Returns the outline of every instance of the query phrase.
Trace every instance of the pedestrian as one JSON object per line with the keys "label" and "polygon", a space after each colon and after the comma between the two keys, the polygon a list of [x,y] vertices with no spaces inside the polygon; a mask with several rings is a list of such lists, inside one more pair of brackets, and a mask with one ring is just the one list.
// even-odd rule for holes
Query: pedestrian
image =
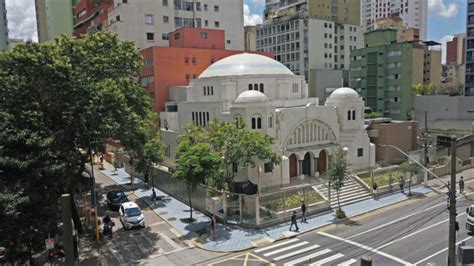
{"label": "pedestrian", "polygon": [[372,190],[373,188],[373,194],[374,200],[378,200],[378,186],[375,181],[373,184]]}
{"label": "pedestrian", "polygon": [[146,171],[144,175],[145,188],[147,188],[148,190],[149,186],[149,180],[148,171]]}
{"label": "pedestrian", "polygon": [[155,205],[157,197],[156,192],[153,186],[152,191],[152,197],[153,205]]}
{"label": "pedestrian", "polygon": [[291,231],[293,226],[294,224],[296,228],[296,231],[300,231],[299,230],[297,223],[296,216],[296,211],[293,211],[291,218],[291,223],[289,231]]}
{"label": "pedestrian", "polygon": [[215,242],[216,238],[216,219],[214,214],[212,214],[211,219],[211,235]]}
{"label": "pedestrian", "polygon": [[104,163],[103,165],[104,159],[104,157],[102,153],[101,152],[99,157],[100,161],[100,169],[103,170],[104,168]]}
{"label": "pedestrian", "polygon": [[459,222],[457,221],[455,221],[455,230],[459,237],[459,231],[460,227],[459,226]]}
{"label": "pedestrian", "polygon": [[404,193],[404,186],[405,182],[403,178],[404,177],[400,177],[399,184],[401,194],[402,193]]}
{"label": "pedestrian", "polygon": [[463,193],[464,191],[464,185],[465,185],[464,183],[463,176],[460,177],[459,185],[460,193]]}
{"label": "pedestrian", "polygon": [[304,201],[303,200],[301,206],[302,218],[301,223],[306,222],[306,206]]}

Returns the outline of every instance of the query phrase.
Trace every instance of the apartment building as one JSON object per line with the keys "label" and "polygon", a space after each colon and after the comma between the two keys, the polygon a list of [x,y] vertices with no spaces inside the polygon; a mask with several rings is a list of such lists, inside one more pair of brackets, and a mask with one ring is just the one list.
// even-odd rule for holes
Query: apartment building
{"label": "apartment building", "polygon": [[465,96],[474,96],[474,59],[473,55],[474,51],[474,0],[467,0],[467,16],[466,35],[467,39],[466,44],[466,54],[465,61],[466,59],[465,80]]}
{"label": "apartment building", "polygon": [[366,30],[373,30],[378,19],[390,17],[400,17],[403,21],[405,26],[409,28],[417,28],[420,32],[420,40],[426,40],[427,36],[428,0],[361,0],[361,21]]}
{"label": "apartment building", "polygon": [[[323,78],[323,75],[316,75],[319,70],[348,70],[350,62],[350,51],[359,48],[363,47],[363,30],[360,26],[360,17],[352,15],[360,9],[359,0],[350,1],[336,0],[338,1],[318,0],[293,1],[289,0],[284,2],[267,2],[264,24],[257,28],[257,51],[270,52],[275,54],[275,59],[281,62],[297,75],[304,75],[309,84],[309,92],[311,97],[320,97],[322,101],[325,95],[318,95],[318,90],[323,92],[324,88],[317,88],[317,84],[329,84],[325,82],[316,82],[316,76]],[[340,87],[341,76],[333,86]]]}
{"label": "apartment building", "polygon": [[435,48],[440,44],[433,42],[397,42],[397,30],[393,29],[382,29],[369,32],[365,34],[365,41],[366,47],[352,51],[351,55],[350,72],[350,86],[356,89],[364,99],[371,111],[380,113],[387,117],[398,120],[410,120],[413,118],[412,109],[412,86],[416,84],[429,83],[439,83],[441,78],[441,53],[439,48]]}
{"label": "apartment building", "polygon": [[256,43],[256,34],[257,26],[245,26],[244,28],[244,32],[245,40],[244,47],[245,51],[255,51],[257,50]]}
{"label": "apartment building", "polygon": [[142,0],[138,1],[122,0],[116,0],[113,6],[109,11],[107,29],[117,33],[121,39],[135,42],[138,47],[142,49],[153,46],[169,46],[168,33],[182,27],[190,27],[223,30],[225,31],[225,41],[226,49],[231,50],[244,50],[243,7],[243,0],[222,1],[220,0],[202,0],[198,1],[192,0]]}
{"label": "apartment building", "polygon": [[73,35],[77,36],[88,33],[92,33],[96,31],[104,29],[107,26],[108,22],[109,9],[114,6],[114,0],[79,0],[75,7],[75,16],[73,30]]}
{"label": "apartment building", "polygon": [[466,35],[467,34],[464,33],[460,34],[456,34],[450,42],[449,40],[446,44],[446,54],[445,63],[447,64],[451,64],[460,65],[465,63],[466,47]]}
{"label": "apartment building", "polygon": [[72,35],[74,23],[74,8],[76,4],[76,0],[35,0],[37,23],[38,38],[39,42],[43,42],[54,39],[56,37],[62,34],[68,35]]}
{"label": "apartment building", "polygon": [[7,15],[5,0],[0,0],[0,51],[5,50],[7,50],[9,46],[8,30]]}

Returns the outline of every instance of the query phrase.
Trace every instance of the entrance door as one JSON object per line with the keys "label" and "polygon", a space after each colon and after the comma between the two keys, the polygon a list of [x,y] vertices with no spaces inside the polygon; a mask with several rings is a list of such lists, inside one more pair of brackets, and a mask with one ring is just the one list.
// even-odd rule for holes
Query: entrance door
{"label": "entrance door", "polygon": [[290,167],[290,177],[296,177],[297,175],[297,159],[295,154],[293,154],[289,157]]}
{"label": "entrance door", "polygon": [[325,150],[321,150],[319,154],[318,162],[317,167],[318,172],[321,174],[325,172],[327,167],[327,155]]}
{"label": "entrance door", "polygon": [[311,176],[311,156],[309,152],[307,152],[304,157],[303,166],[303,174],[307,176]]}

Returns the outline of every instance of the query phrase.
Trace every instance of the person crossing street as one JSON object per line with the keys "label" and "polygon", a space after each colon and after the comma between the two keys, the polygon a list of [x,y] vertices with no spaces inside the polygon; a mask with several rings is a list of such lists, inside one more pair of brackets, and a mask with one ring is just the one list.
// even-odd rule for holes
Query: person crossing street
{"label": "person crossing street", "polygon": [[296,228],[296,231],[299,231],[298,225],[297,224],[296,211],[293,211],[291,218],[291,223],[289,231],[292,231],[293,224]]}

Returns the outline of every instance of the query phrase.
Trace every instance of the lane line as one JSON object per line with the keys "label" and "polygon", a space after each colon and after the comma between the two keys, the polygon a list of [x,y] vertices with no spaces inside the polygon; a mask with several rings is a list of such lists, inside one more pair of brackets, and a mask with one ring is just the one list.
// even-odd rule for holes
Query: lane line
{"label": "lane line", "polygon": [[388,258],[400,263],[404,265],[412,265],[412,264],[399,258],[394,256],[370,247],[353,241],[346,239],[333,235],[323,232],[318,232],[318,234],[340,241],[350,244],[355,246],[369,251]]}
{"label": "lane line", "polygon": [[437,204],[430,207],[424,210],[421,210],[405,216],[395,220],[389,222],[370,229],[348,237],[348,239],[351,239],[365,234],[382,228],[398,222],[411,217],[418,214],[422,213],[434,208],[442,205],[446,205],[446,202],[442,202],[442,203]]}
{"label": "lane line", "polygon": [[179,249],[182,248],[179,244],[174,241],[168,236],[164,233],[158,233],[162,238],[163,239],[175,249]]}
{"label": "lane line", "polygon": [[[431,228],[447,222],[450,219],[446,219],[444,220],[426,227],[424,227],[424,228],[402,237],[389,242],[381,246],[380,246],[376,248],[380,250],[394,243],[410,237],[414,235],[429,229]],[[463,213],[458,215],[456,216],[459,217],[466,214],[467,213]]]}
{"label": "lane line", "polygon": [[[442,253],[448,250],[448,248],[444,248],[444,249],[437,252],[419,261],[414,264],[415,265],[417,265]],[[472,236],[470,236],[456,243],[456,245],[457,245],[472,238]]]}
{"label": "lane line", "polygon": [[340,253],[338,253],[334,255],[329,257],[313,263],[309,264],[311,266],[317,266],[321,265],[325,263],[327,263],[340,258],[343,257],[344,257],[344,255]]}
{"label": "lane line", "polygon": [[283,265],[285,266],[292,266],[302,262],[304,262],[313,258],[323,255],[332,251],[331,249],[326,249],[322,250],[304,257],[291,261],[288,262]]}
{"label": "lane line", "polygon": [[267,257],[292,249],[308,244],[308,242],[306,241],[305,241],[289,246],[273,251],[263,254],[263,256]]}
{"label": "lane line", "polygon": [[337,265],[338,266],[349,266],[354,263],[358,261],[355,259],[351,259],[349,260],[348,260]]}
{"label": "lane line", "polygon": [[284,255],[278,256],[280,257],[276,257],[272,260],[277,261],[294,256],[299,254],[302,253],[315,249],[319,248],[320,246],[316,244],[317,245],[315,245],[291,252]]}
{"label": "lane line", "polygon": [[255,250],[254,252],[260,252],[264,251],[281,246],[287,244],[292,243],[296,241],[299,241],[299,239],[295,238],[296,239],[287,240],[289,241],[284,241],[274,245],[269,246]]}

